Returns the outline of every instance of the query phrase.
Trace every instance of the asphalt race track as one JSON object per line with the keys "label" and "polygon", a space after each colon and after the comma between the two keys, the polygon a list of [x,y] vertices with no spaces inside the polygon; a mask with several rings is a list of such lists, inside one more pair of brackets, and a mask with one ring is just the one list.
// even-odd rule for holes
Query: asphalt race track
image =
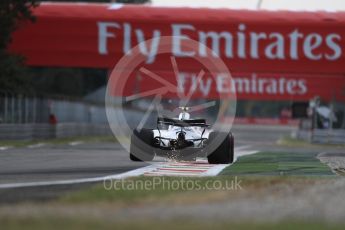
{"label": "asphalt race track", "polygon": [[[150,164],[139,162],[131,162],[126,151],[117,143],[105,142],[99,143],[85,143],[58,145],[43,145],[19,148],[12,148],[0,151],[0,184],[36,182],[45,181],[68,180],[98,177],[120,174],[149,165]],[[248,148],[258,150],[284,150],[284,148],[275,144],[279,138],[290,134],[293,128],[289,127],[253,126],[236,126],[233,130],[235,137],[235,149]],[[12,189],[0,189],[0,202],[14,202],[27,199],[44,199],[56,196],[61,192],[89,185],[84,183],[78,184],[32,187]],[[286,151],[316,151],[300,148],[295,149],[286,149]]]}
{"label": "asphalt race track", "polygon": [[50,145],[34,148],[15,148],[0,152],[0,184],[7,183],[29,182],[53,180],[62,180],[95,177],[121,173],[140,167],[148,165],[140,162],[131,162],[126,153],[118,143],[101,143],[83,143],[74,146],[68,145]]}

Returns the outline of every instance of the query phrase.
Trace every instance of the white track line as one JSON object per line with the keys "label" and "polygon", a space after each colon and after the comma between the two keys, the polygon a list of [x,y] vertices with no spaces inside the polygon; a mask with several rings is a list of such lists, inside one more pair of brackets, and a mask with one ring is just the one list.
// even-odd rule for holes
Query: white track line
{"label": "white track line", "polygon": [[[207,169],[200,172],[195,172],[191,171],[182,173],[175,170],[168,171],[163,173],[160,169],[164,168],[170,164],[175,165],[180,163],[172,162],[166,162],[162,163],[154,163],[151,165],[133,170],[124,173],[100,177],[69,180],[46,181],[17,183],[0,184],[0,189],[16,188],[29,187],[44,186],[61,185],[76,184],[83,183],[100,182],[105,180],[109,180],[122,179],[143,175],[175,176],[212,176],[216,175],[224,168],[229,165],[216,165],[212,166]],[[181,163],[184,167],[187,163]],[[200,165],[196,163],[195,166]]]}
{"label": "white track line", "polygon": [[111,175],[102,177],[86,178],[83,179],[65,180],[50,181],[32,182],[16,183],[0,184],[0,189],[10,188],[31,187],[41,186],[62,185],[74,184],[83,183],[99,182],[101,181],[115,179],[124,179],[130,177],[139,176],[145,173],[145,172],[153,170],[155,167],[154,165],[150,165],[145,167],[144,167],[127,172],[119,174]]}
{"label": "white track line", "polygon": [[[34,182],[14,183],[0,184],[0,189],[43,186],[62,185],[85,183],[98,182],[107,180],[124,179],[126,178],[144,175],[149,176],[192,176],[196,177],[211,176],[215,176],[219,174],[224,168],[231,164],[224,164],[212,165],[207,163],[206,159],[199,159],[195,162],[153,162],[151,165],[133,170],[124,173],[100,177],[66,180],[48,181]],[[256,153],[257,151],[237,151],[235,158],[236,159],[240,156],[242,156]]]}
{"label": "white track line", "polygon": [[0,146],[0,151],[8,150],[9,149],[13,147],[11,146]]}
{"label": "white track line", "polygon": [[26,146],[29,148],[38,148],[42,147],[46,145],[45,143],[38,143],[36,144]]}
{"label": "white track line", "polygon": [[148,172],[143,175],[148,176],[191,176],[196,177],[211,176],[215,176],[222,170],[226,167],[230,165],[231,164],[226,164],[214,165],[208,164],[207,160],[205,159],[200,159],[198,158],[196,162],[167,162],[159,164],[157,164],[157,168],[155,170]]}
{"label": "white track line", "polygon": [[223,169],[232,164],[220,164],[218,165],[217,165],[213,167],[209,170],[203,173],[201,176],[215,176],[219,174]]}
{"label": "white track line", "polygon": [[166,172],[156,171],[152,171],[154,172],[150,172],[143,174],[146,176],[175,176],[192,177],[199,177],[200,175],[200,173],[194,172],[185,172],[183,173],[171,171],[172,172]]}
{"label": "white track line", "polygon": [[233,160],[237,161],[238,158],[242,156],[250,155],[254,154],[258,152],[257,150],[248,150],[244,151],[237,151],[235,155],[235,159]]}
{"label": "white track line", "polygon": [[82,141],[74,141],[69,143],[70,146],[74,146],[79,145],[85,143]]}

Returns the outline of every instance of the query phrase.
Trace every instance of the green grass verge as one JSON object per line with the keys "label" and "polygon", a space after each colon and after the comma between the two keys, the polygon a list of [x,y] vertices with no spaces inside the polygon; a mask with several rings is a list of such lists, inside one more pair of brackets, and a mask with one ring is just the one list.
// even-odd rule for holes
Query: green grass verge
{"label": "green grass verge", "polygon": [[29,145],[32,145],[40,143],[48,144],[52,144],[56,145],[61,144],[67,144],[70,142],[76,141],[91,142],[113,142],[117,139],[112,136],[80,136],[82,137],[78,137],[60,138],[53,139],[23,140],[1,140],[0,142],[0,146],[22,147],[25,147]]}
{"label": "green grass verge", "polygon": [[309,176],[330,176],[334,174],[328,166],[322,163],[316,158],[316,154],[304,153],[292,153],[270,152],[260,152],[255,154],[241,157],[234,164],[229,167],[225,168],[221,173],[221,175],[268,175]]}
{"label": "green grass verge", "polygon": [[68,194],[55,201],[59,204],[73,205],[78,204],[109,204],[123,206],[145,204],[164,202],[170,202],[186,203],[184,202],[197,203],[207,199],[214,200],[234,198],[236,194],[240,194],[243,190],[248,191],[253,189],[256,191],[260,188],[265,188],[280,184],[295,186],[302,186],[311,185],[315,183],[328,183],[330,178],[291,176],[251,176],[247,175],[239,176],[235,175],[231,176],[227,175],[223,175],[215,177],[147,177],[143,176],[130,178],[123,180],[116,180],[117,186],[113,180],[112,184],[106,183],[107,190],[104,184],[97,184],[89,188]]}
{"label": "green grass verge", "polygon": [[[1,229],[87,229],[164,229],[168,230],[177,229],[241,229],[245,230],[256,229],[281,229],[285,230],[296,229],[318,230],[323,229],[344,229],[341,225],[313,221],[309,222],[292,219],[279,222],[254,222],[250,220],[226,221],[218,221],[211,219],[174,219],[160,220],[159,213],[155,219],[144,219],[146,216],[136,216],[126,219],[116,219],[116,214],[127,208],[148,207],[159,204],[164,205],[167,209],[171,205],[184,205],[208,202],[218,202],[235,200],[239,197],[243,197],[263,191],[271,186],[282,189],[288,186],[299,188],[317,183],[327,183],[331,180],[323,178],[268,176],[263,177],[247,176],[221,176],[206,178],[192,178],[164,177],[166,183],[160,183],[152,189],[123,189],[134,182],[146,183],[143,182],[153,182],[155,177],[137,177],[124,180],[125,185],[118,190],[106,190],[101,183],[90,188],[69,194],[55,201],[41,204],[23,204],[23,210],[33,208],[35,214],[27,216],[19,214],[10,210],[7,214],[0,215],[0,223]],[[235,177],[244,182],[241,185],[246,193],[239,190],[225,190],[221,189],[209,190],[186,190],[181,187],[182,182],[186,185],[191,182],[204,186],[210,181],[224,184],[235,180]],[[179,181],[180,185],[178,189],[163,188],[174,181]]]}
{"label": "green grass verge", "polygon": [[[271,185],[277,183],[285,183],[289,184],[296,183],[309,183],[308,177],[312,176],[315,179],[326,177],[325,179],[336,177],[329,167],[318,160],[315,154],[305,153],[260,152],[256,154],[240,157],[236,163],[224,169],[218,177],[211,177],[195,178],[189,177],[185,178],[177,177],[149,177],[141,176],[117,181],[116,186],[113,180],[111,190],[106,190],[104,186],[109,187],[110,183],[99,184],[88,189],[73,193],[63,197],[60,201],[70,203],[107,202],[134,203],[138,201],[149,200],[156,200],[170,195],[176,197],[181,196],[178,194],[188,194],[188,191],[196,197],[212,190],[221,190],[228,189],[231,184],[237,179],[243,181],[242,186],[248,187],[252,186]],[[220,188],[208,188],[206,186],[215,183],[221,184]],[[186,189],[191,183],[195,187],[192,189]],[[171,186],[177,183],[177,189]],[[266,177],[258,177],[266,174]]]}
{"label": "green grass verge", "polygon": [[59,230],[64,229],[75,229],[73,230],[81,229],[85,230],[92,229],[120,229],[124,230],[133,229],[140,229],[147,230],[157,229],[174,230],[178,229],[185,230],[222,229],[251,230],[274,230],[278,229],[283,230],[293,230],[297,229],[312,230],[319,230],[323,229],[336,230],[340,230],[344,229],[344,226],[339,224],[328,224],[316,222],[288,222],[264,223],[242,222],[204,221],[176,220],[163,221],[159,220],[136,221],[135,218],[130,222],[94,221],[86,219],[51,218],[42,219],[8,218],[0,218],[1,229],[11,229],[15,230],[28,229],[28,230],[55,229]]}
{"label": "green grass verge", "polygon": [[130,203],[134,203],[143,201],[158,200],[171,195],[174,196],[182,194],[190,194],[201,195],[205,192],[208,192],[216,190],[224,190],[233,191],[240,188],[235,188],[235,182],[241,179],[236,176],[204,177],[154,177],[140,176],[138,177],[129,178],[122,180],[105,181],[102,184],[98,184],[88,189],[66,195],[59,200],[60,202],[71,203],[105,202],[118,202],[127,204]]}

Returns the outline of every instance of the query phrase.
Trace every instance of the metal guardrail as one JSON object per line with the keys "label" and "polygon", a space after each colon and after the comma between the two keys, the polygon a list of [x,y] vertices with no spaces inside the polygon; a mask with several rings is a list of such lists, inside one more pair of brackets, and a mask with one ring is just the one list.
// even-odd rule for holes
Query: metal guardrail
{"label": "metal guardrail", "polygon": [[63,123],[70,122],[93,123],[107,123],[104,105],[98,105],[89,103],[82,101],[77,101],[43,97],[0,91],[0,124],[20,124],[43,123],[48,123],[50,114],[52,114],[56,117],[58,122]]}
{"label": "metal guardrail", "polygon": [[48,100],[41,97],[30,96],[8,92],[0,91],[0,123],[35,123],[44,122],[48,120],[49,112]]}
{"label": "metal guardrail", "polygon": [[313,130],[298,130],[297,133],[296,137],[299,139],[305,140],[314,143],[335,144],[345,144],[345,130],[343,129],[315,129]]}
{"label": "metal guardrail", "polygon": [[317,129],[319,130],[314,130],[311,137],[312,137],[311,141],[313,142],[322,143],[341,144],[345,144],[345,130],[334,130],[336,129],[330,130],[323,130]]}

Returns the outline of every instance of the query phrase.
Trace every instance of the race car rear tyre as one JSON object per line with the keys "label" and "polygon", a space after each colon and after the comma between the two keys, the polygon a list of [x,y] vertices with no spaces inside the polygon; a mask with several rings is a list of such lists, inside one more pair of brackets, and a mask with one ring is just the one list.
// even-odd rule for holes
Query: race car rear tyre
{"label": "race car rear tyre", "polygon": [[216,138],[222,138],[223,140],[219,146],[210,154],[208,156],[208,162],[211,164],[228,164],[233,162],[234,156],[234,138],[232,134],[233,133],[215,132],[211,132],[209,136],[209,142],[212,143],[215,139]]}
{"label": "race car rear tyre", "polygon": [[153,143],[154,139],[154,135],[152,130],[148,129],[141,129],[140,131],[138,130],[134,130],[132,136],[131,135],[130,152],[130,159],[133,161],[152,161],[154,157]]}

